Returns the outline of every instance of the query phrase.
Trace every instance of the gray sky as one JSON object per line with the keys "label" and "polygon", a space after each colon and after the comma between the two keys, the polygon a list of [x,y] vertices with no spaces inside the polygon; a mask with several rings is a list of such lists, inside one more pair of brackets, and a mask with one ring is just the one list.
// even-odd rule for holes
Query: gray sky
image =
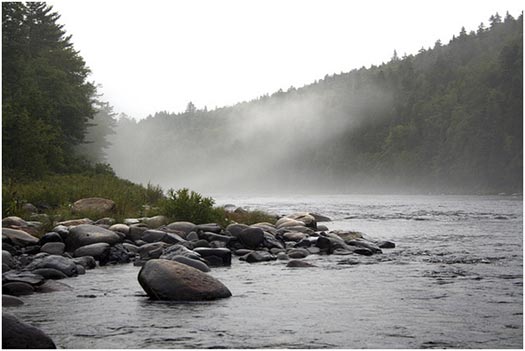
{"label": "gray sky", "polygon": [[449,0],[431,1],[399,0],[340,1],[276,0],[152,0],[145,1],[57,0],[49,2],[62,16],[60,21],[93,72],[90,79],[103,86],[100,91],[115,109],[138,119],[162,110],[182,112],[190,100],[200,109],[206,105],[209,109],[233,104],[293,86],[300,87],[328,74],[338,73],[389,61],[395,48],[401,57],[402,53],[415,54],[423,46],[427,48],[440,38],[445,45],[464,25],[467,30],[476,30],[481,21],[487,25],[489,16],[498,11],[503,18],[507,10],[516,18],[523,9],[522,0]]}

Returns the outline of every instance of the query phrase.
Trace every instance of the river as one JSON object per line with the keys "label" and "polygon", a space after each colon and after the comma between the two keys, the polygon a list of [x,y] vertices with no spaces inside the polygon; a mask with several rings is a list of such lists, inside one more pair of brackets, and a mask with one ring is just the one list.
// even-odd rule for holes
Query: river
{"label": "river", "polygon": [[[60,281],[70,286],[72,290],[24,296],[25,306],[2,309],[37,326],[49,334],[60,348],[410,348],[523,348],[523,204],[521,196],[437,196],[331,195],[327,196],[247,197],[216,197],[218,204],[231,204],[283,214],[299,211],[312,211],[331,217],[334,221],[325,223],[329,229],[349,229],[363,232],[375,239],[384,239],[396,242],[396,248],[383,250],[384,254],[371,256],[310,256],[305,259],[319,266],[314,268],[286,268],[283,261],[251,264],[234,259],[230,268],[213,268],[211,274],[225,284],[233,294],[232,298],[200,303],[154,302],[147,298],[137,281],[138,268],[131,264],[96,268],[81,276]],[[81,296],[94,295],[94,299]]]}

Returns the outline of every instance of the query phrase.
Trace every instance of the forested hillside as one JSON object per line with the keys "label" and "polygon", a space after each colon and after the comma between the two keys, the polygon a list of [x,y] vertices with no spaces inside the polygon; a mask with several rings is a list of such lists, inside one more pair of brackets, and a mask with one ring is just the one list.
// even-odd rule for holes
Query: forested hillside
{"label": "forested hillside", "polygon": [[492,16],[486,28],[482,23],[476,31],[467,32],[464,28],[445,46],[438,39],[433,48],[422,48],[418,54],[400,57],[395,53],[389,63],[330,76],[299,89],[293,88],[232,106],[209,111],[205,108],[200,109],[189,103],[186,112],[178,114],[159,112],[139,122],[126,118],[119,119],[108,158],[118,174],[136,181],[149,181],[175,187],[187,186],[206,191],[398,192],[437,193],[490,193],[522,191],[523,99],[522,45],[523,17],[515,19],[509,14],[503,19],[497,14]]}

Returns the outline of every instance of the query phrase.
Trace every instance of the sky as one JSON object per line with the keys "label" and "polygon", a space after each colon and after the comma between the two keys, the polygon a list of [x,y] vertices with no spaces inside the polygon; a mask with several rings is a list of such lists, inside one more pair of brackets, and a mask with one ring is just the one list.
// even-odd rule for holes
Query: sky
{"label": "sky", "polygon": [[516,18],[523,10],[522,0],[444,0],[436,1],[396,0],[315,0],[141,0],[56,0],[47,2],[61,15],[59,22],[72,37],[72,42],[92,71],[90,80],[100,86],[99,91],[118,113],[124,113],[136,119],[141,119],[158,111],[183,112],[190,100],[199,108],[211,109],[250,100],[291,86],[300,87],[322,78],[327,74],[347,72],[353,69],[389,61],[395,49],[399,55],[416,53],[422,47],[432,47],[438,38],[445,44],[464,27],[469,31],[476,30],[481,21],[488,25],[489,16],[497,12],[504,17],[507,11]]}

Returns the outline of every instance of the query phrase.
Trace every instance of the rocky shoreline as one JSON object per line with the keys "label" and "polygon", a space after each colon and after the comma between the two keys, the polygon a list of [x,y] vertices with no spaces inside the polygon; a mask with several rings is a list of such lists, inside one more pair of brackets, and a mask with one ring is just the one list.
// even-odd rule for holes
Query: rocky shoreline
{"label": "rocky shoreline", "polygon": [[[171,222],[164,216],[129,218],[120,223],[108,217],[94,221],[87,218],[56,223],[53,229],[39,238],[35,236],[39,223],[26,221],[18,217],[7,217],[2,220],[2,268],[3,306],[15,306],[23,304],[23,295],[56,291],[64,288],[57,280],[85,274],[87,270],[106,265],[130,263],[141,267],[137,279],[141,286],[151,299],[183,301],[208,300],[231,297],[231,293],[227,287],[207,273],[214,267],[230,266],[234,258],[251,264],[281,259],[288,267],[301,268],[315,267],[311,260],[305,261],[306,257],[314,255],[373,255],[382,254],[382,250],[395,247],[394,243],[387,241],[377,241],[360,232],[350,231],[331,231],[319,222],[329,222],[329,218],[314,213],[302,212],[283,216],[274,223],[263,222],[251,225],[235,223],[224,228],[215,223],[197,225],[189,222]],[[18,320],[14,316],[3,313],[3,345],[7,348],[48,348],[55,345],[41,331]],[[34,340],[33,346],[15,336],[21,333],[36,336],[25,340]]]}

